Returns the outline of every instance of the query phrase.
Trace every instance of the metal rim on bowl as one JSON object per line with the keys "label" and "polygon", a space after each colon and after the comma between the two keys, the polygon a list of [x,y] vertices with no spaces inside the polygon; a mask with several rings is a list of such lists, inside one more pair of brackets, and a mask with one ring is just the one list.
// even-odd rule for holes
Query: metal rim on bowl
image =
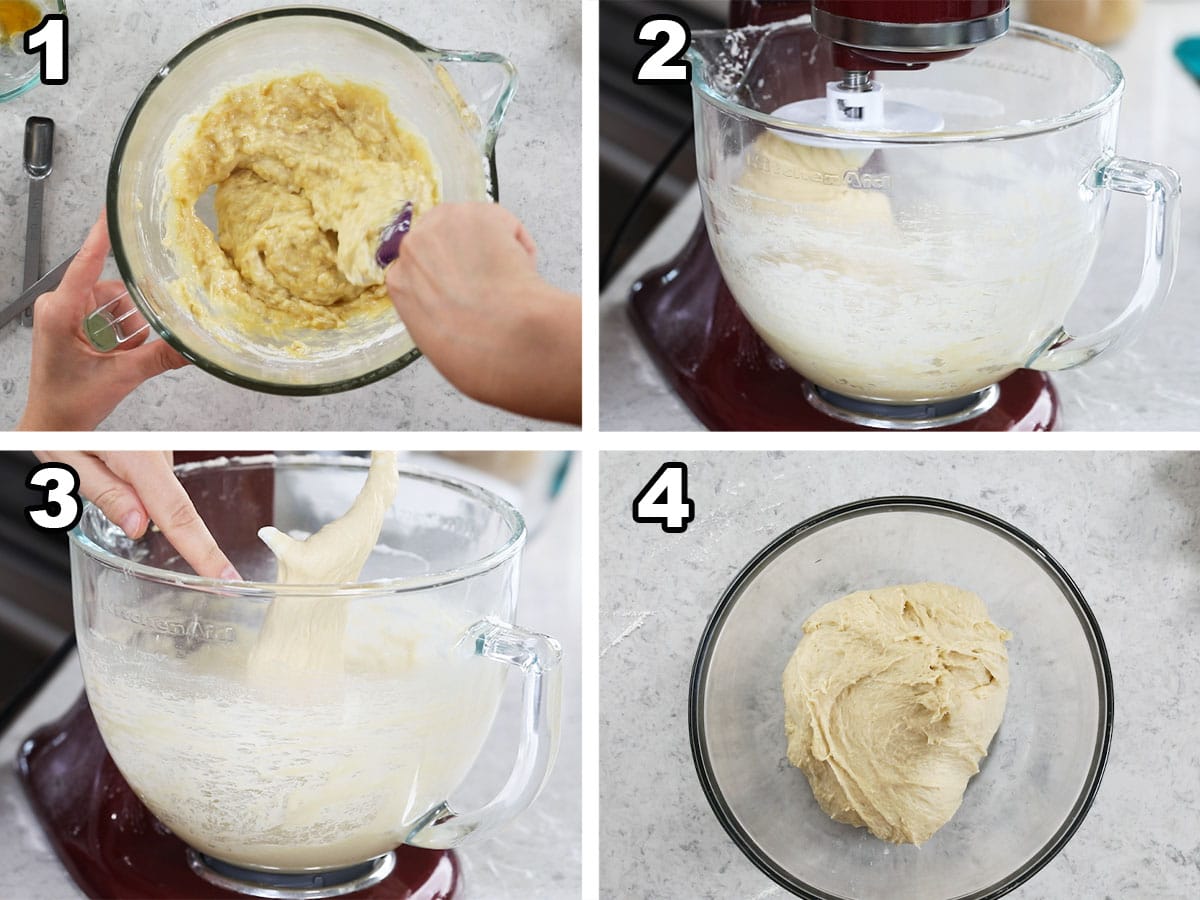
{"label": "metal rim on bowl", "polygon": [[[395,593],[423,591],[463,581],[499,567],[521,552],[528,532],[522,514],[507,500],[473,483],[436,472],[415,467],[396,466],[401,476],[439,486],[479,502],[499,514],[512,531],[504,542],[480,558],[456,567],[415,577],[379,580],[348,585],[284,585],[271,582],[233,582],[167,570],[126,559],[99,545],[83,532],[83,521],[94,504],[87,500],[80,522],[68,533],[71,544],[106,567],[130,573],[144,579],[222,595],[267,600],[280,595],[309,595],[316,587],[324,596],[348,598],[374,595],[382,592]],[[220,465],[245,469],[283,464],[298,468],[368,469],[370,461],[361,457],[329,457],[316,454],[264,454],[253,456],[238,456],[186,463],[174,467],[179,476]]]}
{"label": "metal rim on bowl", "polygon": [[[418,55],[440,57],[448,52],[427,46],[384,21],[345,9],[316,6],[283,6],[251,12],[231,18],[196,37],[164,63],[141,92],[126,116],[119,132],[109,167],[106,204],[110,226],[112,253],[121,276],[137,308],[163,340],[196,366],[232,384],[266,393],[291,396],[311,396],[337,393],[361,387],[382,379],[406,367],[422,355],[418,347],[407,351],[397,359],[362,375],[324,384],[302,385],[272,383],[232,372],[192,352],[154,312],[143,296],[126,258],[125,245],[119,230],[118,193],[122,159],[131,134],[143,108],[171,71],[194,52],[215,39],[248,24],[280,17],[320,17],[338,19],[366,27],[394,40]],[[485,148],[490,174],[487,190],[493,201],[498,201],[494,140]]]}
{"label": "metal rim on bowl", "polygon": [[1024,549],[1064,590],[1088,640],[1099,677],[1100,726],[1090,766],[1081,791],[1063,823],[1042,848],[1007,877],[979,891],[955,896],[952,900],[993,900],[1010,892],[1035,875],[1065,847],[1090,810],[1105,769],[1112,736],[1114,701],[1110,663],[1099,626],[1082,593],[1065,569],[1035,540],[1008,522],[972,507],[941,499],[918,496],[890,496],[863,500],[829,509],[790,528],[763,548],[740,570],[723,593],[706,626],[697,650],[689,688],[689,734],[693,760],[703,791],[718,820],[735,843],[754,865],[781,887],[808,900],[849,900],[800,882],[768,856],[738,822],[715,778],[709,758],[702,712],[711,652],[728,616],[744,588],[764,566],[802,537],[836,522],[878,512],[911,509],[947,515],[989,529]]}

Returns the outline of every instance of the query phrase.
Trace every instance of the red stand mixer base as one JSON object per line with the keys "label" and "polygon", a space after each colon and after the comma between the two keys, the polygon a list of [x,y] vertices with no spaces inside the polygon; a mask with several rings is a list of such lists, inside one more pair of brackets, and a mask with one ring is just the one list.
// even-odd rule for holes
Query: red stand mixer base
{"label": "red stand mixer base", "polygon": [[[147,900],[154,898],[242,898],[247,894],[219,888],[193,872],[189,865],[189,848],[166,828],[139,801],[114,764],[101,739],[84,693],[63,717],[40,728],[24,741],[18,755],[18,772],[32,807],[57,854],[82,891],[90,897]],[[451,900],[459,895],[462,879],[454,853],[401,846],[394,851],[396,865],[384,879],[345,896],[367,900]]]}
{"label": "red stand mixer base", "polygon": [[[710,430],[759,431],[845,431],[874,430],[823,414],[804,399],[809,384],[766,346],[741,312],[724,284],[702,220],[681,253],[671,262],[647,273],[632,286],[629,313],[638,333],[661,371],[697,418]],[[999,383],[1000,395],[994,406],[977,417],[938,430],[971,431],[1049,431],[1058,423],[1059,400],[1049,378],[1042,372],[1019,370]]]}

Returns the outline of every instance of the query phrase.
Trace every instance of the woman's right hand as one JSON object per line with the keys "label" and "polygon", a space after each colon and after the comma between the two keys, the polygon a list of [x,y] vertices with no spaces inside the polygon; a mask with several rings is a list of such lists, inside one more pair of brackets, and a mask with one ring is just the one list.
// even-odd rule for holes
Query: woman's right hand
{"label": "woman's right hand", "polygon": [[240,576],[219,547],[174,473],[171,452],[77,452],[39,451],[35,454],[40,461],[69,465],[79,476],[81,493],[94,504],[131,539],[141,538],[153,521],[171,544],[200,576],[226,580],[241,580]]}
{"label": "woman's right hand", "polygon": [[580,299],[550,286],[537,275],[535,243],[520,222],[506,210],[489,202],[438,205],[415,220],[386,276],[389,295],[419,349],[448,381],[473,399],[524,415],[576,424],[581,420],[582,316]]}

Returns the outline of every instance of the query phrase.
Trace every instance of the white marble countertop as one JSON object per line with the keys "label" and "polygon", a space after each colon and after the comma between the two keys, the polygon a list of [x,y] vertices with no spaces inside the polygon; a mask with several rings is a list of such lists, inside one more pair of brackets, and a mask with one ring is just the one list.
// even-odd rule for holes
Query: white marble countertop
{"label": "white marble countertop", "polygon": [[[1136,28],[1121,44],[1108,49],[1126,73],[1127,88],[1122,107],[1118,153],[1167,165],[1178,170],[1184,182],[1180,263],[1173,290],[1163,307],[1151,314],[1145,330],[1134,342],[1079,369],[1053,375],[1062,401],[1061,428],[1076,430],[1192,430],[1200,423],[1200,303],[1200,86],[1187,75],[1172,54],[1179,38],[1200,32],[1200,3],[1154,3],[1146,5]],[[698,193],[682,201],[608,285],[600,300],[600,427],[605,430],[691,430],[703,427],[671,389],[643,347],[628,320],[625,301],[631,284],[646,270],[672,258],[688,237],[701,212]],[[1144,213],[1139,200],[1118,196],[1113,200],[1096,264],[1068,323],[1080,330],[1112,320],[1132,294],[1142,255]]]}
{"label": "white marble countertop", "polygon": [[[128,108],[161,64],[195,36],[232,15],[271,5],[267,0],[172,0],[148,5],[127,0],[111,3],[80,0],[70,5],[69,83],[61,87],[40,86],[0,108],[0,191],[0,295],[13,298],[21,291],[27,182],[21,162],[25,119],[31,115],[49,116],[56,121],[55,166],[46,188],[44,255],[47,268],[75,250],[101,208],[112,147]],[[581,282],[580,103],[581,65],[581,6],[556,0],[450,0],[399,5],[389,0],[335,0],[331,2],[382,18],[432,46],[495,51],[511,58],[521,79],[496,148],[502,202],[523,221],[538,244],[540,273],[556,286],[578,294]],[[325,398],[282,398],[235,387],[194,368],[165,374],[136,390],[101,427],[120,430],[520,430],[551,427],[476,403],[456,391],[423,359],[400,372],[365,388]],[[31,331],[15,323],[0,329],[0,427],[12,428],[25,404],[31,344]]]}
{"label": "white marble countertop", "polygon": [[[581,470],[576,458],[561,493],[540,523],[535,523],[523,560],[517,624],[558,638],[565,652],[561,742],[558,759],[546,788],[531,808],[491,836],[460,849],[466,897],[493,900],[569,900],[581,895],[581,745],[580,672],[581,614],[580,550]],[[0,897],[28,900],[61,900],[83,896],[59,862],[30,809],[16,775],[14,761],[21,741],[42,724],[59,716],[73,703],[83,686],[76,654],[72,652],[37,696],[0,737]],[[471,776],[467,802],[485,798],[487,788],[499,788],[511,767],[520,710],[520,690],[516,679],[510,677],[493,732]]]}
{"label": "white marble countertop", "polygon": [[[1073,576],[1099,622],[1110,656],[1115,696],[1115,724],[1108,764],[1092,810],[1065,849],[1012,896],[1024,900],[1057,900],[1064,897],[1200,897],[1200,835],[1195,824],[1200,801],[1200,601],[1197,596],[1200,458],[1197,454],[1021,453],[740,453],[604,453],[600,463],[600,575],[604,588],[600,612],[600,872],[603,898],[780,898],[786,896],[737,849],[708,807],[693,767],[688,731],[689,678],[699,638],[724,589],[755,553],[787,528],[828,508],[864,498],[901,493],[940,497],[980,508],[1012,523],[1044,546]],[[640,488],[667,458],[686,461],[697,516],[683,536],[631,522],[630,503]]]}

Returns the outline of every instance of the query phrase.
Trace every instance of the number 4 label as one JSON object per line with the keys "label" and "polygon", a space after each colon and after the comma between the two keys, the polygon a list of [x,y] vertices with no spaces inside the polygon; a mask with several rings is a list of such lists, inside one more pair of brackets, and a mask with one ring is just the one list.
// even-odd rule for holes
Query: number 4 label
{"label": "number 4 label", "polygon": [[687,495],[687,466],[681,462],[667,462],[662,465],[633,501],[633,520],[638,523],[660,524],[665,533],[684,533],[695,516],[695,504]]}
{"label": "number 4 label", "polygon": [[691,62],[683,58],[690,44],[690,30],[684,19],[671,15],[660,15],[646,18],[638,26],[635,39],[638,43],[655,45],[655,49],[649,52],[639,63],[635,71],[633,81],[638,84],[668,81],[689,81],[691,77]]}
{"label": "number 4 label", "polygon": [[82,515],[82,505],[79,493],[79,477],[72,467],[64,464],[46,463],[33,468],[26,480],[26,487],[40,490],[44,491],[44,502],[38,505],[26,507],[24,511],[26,518],[33,527],[43,531],[55,532],[68,530],[75,527]]}
{"label": "number 4 label", "polygon": [[68,45],[68,31],[67,16],[59,13],[45,15],[38,26],[25,32],[23,40],[23,49],[26,54],[38,53],[40,57],[41,81],[48,85],[59,85],[66,84],[68,80],[67,49]]}

